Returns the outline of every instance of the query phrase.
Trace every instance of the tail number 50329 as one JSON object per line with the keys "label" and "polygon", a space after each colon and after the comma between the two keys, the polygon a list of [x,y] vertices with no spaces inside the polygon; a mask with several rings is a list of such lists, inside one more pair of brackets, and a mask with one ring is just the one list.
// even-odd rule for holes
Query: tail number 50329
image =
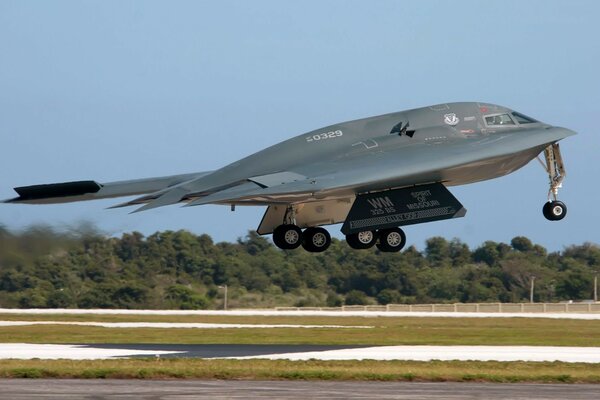
{"label": "tail number 50329", "polygon": [[332,131],[314,135],[306,137],[306,141],[308,142],[319,141],[341,137],[344,133],[340,130],[334,130],[336,131]]}

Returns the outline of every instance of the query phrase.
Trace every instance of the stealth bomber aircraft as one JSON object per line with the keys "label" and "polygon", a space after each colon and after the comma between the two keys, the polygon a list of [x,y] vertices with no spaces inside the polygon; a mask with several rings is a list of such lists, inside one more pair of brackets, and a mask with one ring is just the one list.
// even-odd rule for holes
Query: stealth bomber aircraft
{"label": "stealth bomber aircraft", "polygon": [[351,248],[365,249],[375,246],[384,253],[400,251],[407,241],[401,226],[465,216],[466,209],[446,188],[500,177],[517,170],[537,157],[549,175],[548,199],[541,210],[547,220],[556,221],[565,218],[567,207],[557,198],[565,173],[558,141],[576,133],[568,129],[552,126],[502,106],[475,102],[463,102],[431,106],[335,124],[294,137],[213,171],[154,178],[102,183],[91,180],[17,187],[18,197],[4,201],[8,203],[46,204],[129,196],[139,196],[113,207],[138,206],[137,212],[182,202],[186,207],[207,204],[229,205],[234,210],[236,206],[267,206],[257,230],[260,235],[273,234],[273,241],[280,249],[294,249],[300,246],[311,252],[322,252],[330,246],[331,238],[324,225],[343,223],[341,230]]}

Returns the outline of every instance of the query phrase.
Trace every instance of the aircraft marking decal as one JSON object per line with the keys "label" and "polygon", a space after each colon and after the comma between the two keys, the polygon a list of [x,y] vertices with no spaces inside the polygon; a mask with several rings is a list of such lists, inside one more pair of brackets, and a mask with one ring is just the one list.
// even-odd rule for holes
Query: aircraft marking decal
{"label": "aircraft marking decal", "polygon": [[306,141],[308,142],[319,141],[323,140],[332,139],[343,136],[343,131],[339,130],[334,130],[336,131],[332,131],[314,135],[306,137]]}
{"label": "aircraft marking decal", "polygon": [[342,228],[343,234],[356,233],[362,231],[380,229],[427,222],[464,216],[466,212],[461,203],[440,183],[418,186],[360,195],[356,199]]}
{"label": "aircraft marking decal", "polygon": [[350,226],[351,229],[359,229],[372,226],[380,226],[390,224],[390,223],[398,225],[406,225],[413,221],[429,218],[435,218],[441,216],[446,216],[455,214],[457,210],[452,207],[440,207],[440,208],[396,214],[387,216],[368,218],[367,219],[351,221]]}
{"label": "aircraft marking decal", "polygon": [[444,114],[444,122],[449,125],[453,126],[457,125],[460,121],[459,117],[454,113]]}

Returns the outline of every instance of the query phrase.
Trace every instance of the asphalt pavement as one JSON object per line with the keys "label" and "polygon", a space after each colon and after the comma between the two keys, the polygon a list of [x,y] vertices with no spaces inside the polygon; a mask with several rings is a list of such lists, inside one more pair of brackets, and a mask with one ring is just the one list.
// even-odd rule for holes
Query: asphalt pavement
{"label": "asphalt pavement", "polygon": [[[346,345],[283,345],[261,344],[86,344],[82,346],[100,349],[125,349],[148,351],[162,351],[175,352],[172,354],[161,355],[162,358],[218,358],[259,356],[269,354],[284,354],[293,353],[316,352],[335,350],[364,348],[368,346]],[[132,357],[148,357],[148,355],[136,356]]]}
{"label": "asphalt pavement", "polygon": [[600,398],[600,385],[548,384],[431,383],[393,382],[290,381],[262,381],[174,380],[170,381],[134,380],[90,380],[48,379],[14,379],[0,381],[0,399],[23,400],[91,399],[95,400],[110,399],[115,400],[141,399],[164,400],[178,400],[204,398],[216,399],[401,399],[422,400],[441,399],[454,400],[458,399],[513,400],[552,400],[556,399],[585,400]]}

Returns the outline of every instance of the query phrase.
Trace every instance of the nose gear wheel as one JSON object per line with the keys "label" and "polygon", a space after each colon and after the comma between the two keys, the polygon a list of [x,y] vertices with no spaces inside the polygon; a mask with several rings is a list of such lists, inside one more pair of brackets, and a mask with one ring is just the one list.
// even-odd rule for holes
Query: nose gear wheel
{"label": "nose gear wheel", "polygon": [[562,220],[566,216],[567,212],[567,207],[563,202],[559,201],[550,201],[545,203],[542,210],[545,218],[551,221],[555,221]]}

